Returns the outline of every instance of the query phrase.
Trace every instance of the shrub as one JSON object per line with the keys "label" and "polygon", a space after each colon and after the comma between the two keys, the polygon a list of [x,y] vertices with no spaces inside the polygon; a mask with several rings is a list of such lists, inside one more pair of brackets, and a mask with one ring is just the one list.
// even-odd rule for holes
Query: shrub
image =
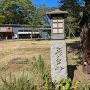
{"label": "shrub", "polygon": [[35,72],[39,72],[43,74],[45,65],[44,66],[44,61],[41,55],[40,54],[38,58],[37,61],[35,57],[33,57],[33,61],[31,71]]}
{"label": "shrub", "polygon": [[9,81],[5,79],[7,78],[3,78],[1,77],[3,84],[1,88],[0,86],[0,90],[38,90],[37,87],[38,86],[32,85],[32,84],[30,80],[29,81],[27,76],[23,76],[25,75],[23,73],[17,80],[16,77],[11,78],[13,77],[10,75],[9,80]]}
{"label": "shrub", "polygon": [[76,80],[72,86],[72,80],[68,77],[66,78],[64,78],[59,81],[54,83],[55,87],[55,89],[53,90],[90,90],[90,85],[86,85],[82,84],[81,83],[80,81]]}
{"label": "shrub", "polygon": [[71,79],[67,77],[68,78],[63,78],[59,81],[54,83],[55,87],[55,90],[71,90],[71,83],[72,83]]}

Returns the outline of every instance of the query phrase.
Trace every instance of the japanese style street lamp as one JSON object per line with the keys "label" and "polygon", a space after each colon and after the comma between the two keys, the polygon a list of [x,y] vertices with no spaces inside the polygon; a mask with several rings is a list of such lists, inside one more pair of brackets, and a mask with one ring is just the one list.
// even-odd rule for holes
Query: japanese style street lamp
{"label": "japanese style street lamp", "polygon": [[58,81],[62,78],[65,78],[67,75],[67,61],[66,58],[67,60],[66,56],[67,58],[66,53],[66,45],[64,31],[65,33],[64,28],[64,18],[66,18],[68,14],[68,12],[66,11],[61,11],[58,9],[54,10],[56,11],[48,12],[47,14],[48,16],[51,20],[51,40],[52,38],[51,43],[51,73],[52,81]]}
{"label": "japanese style street lamp", "polygon": [[47,14],[48,16],[51,20],[51,29],[52,27],[51,32],[52,35],[51,36],[52,39],[65,39],[64,30],[64,18],[66,18],[68,14],[68,12],[66,11],[61,11],[58,9],[54,10],[56,11],[48,12]]}

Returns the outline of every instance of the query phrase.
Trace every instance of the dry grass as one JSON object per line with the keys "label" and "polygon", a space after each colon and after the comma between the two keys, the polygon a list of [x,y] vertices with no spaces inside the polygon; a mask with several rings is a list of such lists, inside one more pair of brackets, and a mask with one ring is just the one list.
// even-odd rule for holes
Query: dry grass
{"label": "dry grass", "polygon": [[[31,78],[35,78],[30,73],[30,68],[32,64],[32,60],[34,60],[31,58],[36,57],[37,59],[40,54],[43,57],[45,64],[49,71],[50,71],[50,41],[46,40],[42,41],[38,41],[22,40],[11,40],[7,41],[0,41],[0,78],[1,76],[6,77],[8,77],[9,74],[12,73],[12,75],[19,76],[21,75],[21,72],[23,72],[23,69],[28,75],[29,73]],[[87,75],[83,74],[81,66],[78,62],[80,61],[79,54],[80,54],[78,48],[79,43],[80,39],[78,38],[74,39],[66,39],[67,45],[68,62],[69,65],[80,65],[75,67],[77,67],[77,70],[74,71],[74,75],[73,80],[75,81],[76,79],[81,81],[82,83],[85,78],[86,80],[85,84],[86,83],[89,83],[90,81],[89,79],[90,75]],[[38,78],[40,78],[39,75],[37,75],[38,77],[34,79],[38,82]],[[81,76],[78,76],[79,75]],[[81,78],[82,77],[84,78]]]}
{"label": "dry grass", "polygon": [[37,79],[42,77],[37,77],[37,78],[33,77],[36,75],[31,75],[30,73],[30,69],[32,65],[33,56],[34,57],[38,58],[39,54],[40,55],[44,58],[44,62],[47,64],[45,64],[50,70],[50,64],[49,66],[50,62],[50,41],[29,41],[31,40],[23,41],[17,40],[15,41],[12,40],[8,41],[1,41],[0,44],[0,74],[1,72],[0,77],[3,76],[1,77],[6,77],[8,78],[11,72],[13,76],[16,75],[14,76],[19,77],[24,70],[26,72],[24,73],[30,74],[31,79],[32,78],[36,78],[34,79],[37,81],[39,80],[36,80]]}

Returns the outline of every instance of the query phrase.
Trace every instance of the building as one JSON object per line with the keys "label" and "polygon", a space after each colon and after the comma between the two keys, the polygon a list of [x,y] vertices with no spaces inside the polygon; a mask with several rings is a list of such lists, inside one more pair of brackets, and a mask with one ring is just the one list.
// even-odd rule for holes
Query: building
{"label": "building", "polygon": [[41,38],[45,39],[50,38],[51,32],[51,28],[44,28],[36,27],[32,27],[28,25],[13,24],[5,24],[1,26],[0,29],[0,38],[3,39],[22,39],[31,38],[31,34],[33,38]]}

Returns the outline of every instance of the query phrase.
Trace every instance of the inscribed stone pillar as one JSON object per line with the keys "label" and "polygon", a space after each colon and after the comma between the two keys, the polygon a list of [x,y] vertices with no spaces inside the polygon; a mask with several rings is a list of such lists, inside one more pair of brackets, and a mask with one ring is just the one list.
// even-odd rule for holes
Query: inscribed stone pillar
{"label": "inscribed stone pillar", "polygon": [[66,44],[65,40],[52,40],[51,43],[51,73],[52,81],[55,82],[53,81],[58,81],[62,78],[65,78],[67,75],[67,63],[66,58],[67,60],[66,51]]}

